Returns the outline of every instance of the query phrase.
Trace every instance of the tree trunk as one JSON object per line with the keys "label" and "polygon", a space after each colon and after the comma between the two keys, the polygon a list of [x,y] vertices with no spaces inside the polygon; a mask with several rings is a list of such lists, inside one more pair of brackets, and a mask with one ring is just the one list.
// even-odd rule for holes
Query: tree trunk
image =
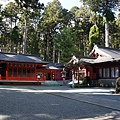
{"label": "tree trunk", "polygon": [[[14,42],[11,38],[10,41],[11,47],[10,52],[14,52]],[[12,29],[13,31],[12,24],[12,17],[11,20],[11,27],[10,34],[13,34],[12,33]],[[12,35],[10,35],[10,36],[11,36]]]}
{"label": "tree trunk", "polygon": [[27,28],[26,21],[26,17],[24,20],[25,24],[24,29],[23,42],[23,54],[26,54],[26,47],[27,35]]}
{"label": "tree trunk", "polygon": [[106,18],[105,25],[105,47],[109,47],[109,23],[107,19]]}
{"label": "tree trunk", "polygon": [[58,58],[57,63],[60,63],[60,51],[58,49]]}
{"label": "tree trunk", "polygon": [[46,49],[46,60],[49,61],[49,39],[47,37],[47,41],[46,46],[47,44]]}
{"label": "tree trunk", "polygon": [[53,41],[53,63],[55,63],[55,45]]}

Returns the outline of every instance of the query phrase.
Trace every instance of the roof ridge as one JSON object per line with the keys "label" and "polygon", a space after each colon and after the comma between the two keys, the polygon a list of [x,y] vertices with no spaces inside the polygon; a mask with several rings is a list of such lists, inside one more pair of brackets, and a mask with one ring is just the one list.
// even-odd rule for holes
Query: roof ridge
{"label": "roof ridge", "polygon": [[1,54],[5,54],[14,55],[18,55],[29,56],[40,57],[40,55],[28,54],[17,53],[9,52],[0,52]]}
{"label": "roof ridge", "polygon": [[120,49],[107,47],[99,45],[96,46],[99,48],[109,49],[113,50],[120,51]]}
{"label": "roof ridge", "polygon": [[7,52],[0,52],[2,54],[6,54],[17,55],[17,53],[13,53]]}

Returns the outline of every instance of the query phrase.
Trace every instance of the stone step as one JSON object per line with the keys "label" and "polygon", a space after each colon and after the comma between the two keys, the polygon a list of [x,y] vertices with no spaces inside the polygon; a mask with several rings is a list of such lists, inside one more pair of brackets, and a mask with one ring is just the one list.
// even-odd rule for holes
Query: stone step
{"label": "stone step", "polygon": [[44,81],[46,82],[41,82],[41,85],[46,86],[53,85],[57,86],[58,85],[59,87],[59,83],[56,81]]}

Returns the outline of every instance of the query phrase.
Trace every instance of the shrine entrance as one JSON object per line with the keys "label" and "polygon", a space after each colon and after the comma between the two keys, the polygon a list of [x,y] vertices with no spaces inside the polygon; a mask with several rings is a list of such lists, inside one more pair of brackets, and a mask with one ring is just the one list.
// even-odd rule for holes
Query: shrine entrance
{"label": "shrine entrance", "polygon": [[7,66],[6,68],[6,63],[1,63],[0,66],[0,79],[5,80],[6,80],[6,70]]}

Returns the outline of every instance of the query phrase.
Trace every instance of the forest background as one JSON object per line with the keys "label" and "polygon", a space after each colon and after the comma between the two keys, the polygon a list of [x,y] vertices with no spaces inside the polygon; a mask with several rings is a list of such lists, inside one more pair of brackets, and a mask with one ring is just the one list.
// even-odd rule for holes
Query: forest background
{"label": "forest background", "polygon": [[[81,7],[73,6],[70,10],[64,9],[59,0],[53,0],[52,2],[48,2],[46,6],[38,0],[14,0],[17,2],[10,2],[4,7],[0,3],[0,50],[3,52],[20,53],[25,54],[29,54],[40,55],[43,60],[47,61],[51,61],[54,63],[65,63],[69,61],[74,54],[78,58],[88,55],[92,48],[94,44],[120,49],[120,0],[79,0],[83,3]],[[115,14],[117,11],[117,15]]]}

